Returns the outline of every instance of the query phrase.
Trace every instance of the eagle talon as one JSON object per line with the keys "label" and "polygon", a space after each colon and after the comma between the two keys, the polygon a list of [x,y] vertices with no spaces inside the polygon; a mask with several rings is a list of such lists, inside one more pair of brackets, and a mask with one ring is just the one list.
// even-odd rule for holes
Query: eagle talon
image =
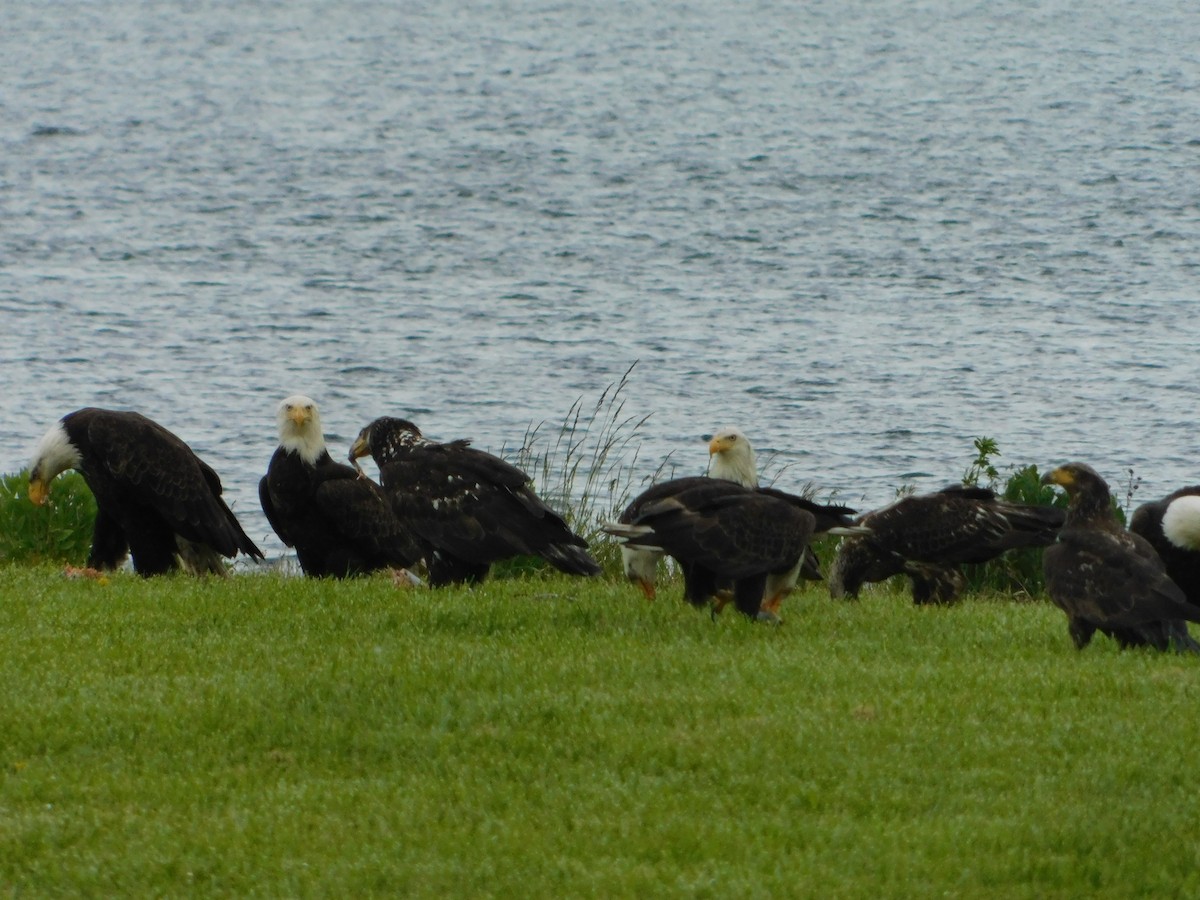
{"label": "eagle talon", "polygon": [[421,579],[407,568],[391,569],[393,585],[398,588],[405,589],[413,587],[418,587],[422,585]]}

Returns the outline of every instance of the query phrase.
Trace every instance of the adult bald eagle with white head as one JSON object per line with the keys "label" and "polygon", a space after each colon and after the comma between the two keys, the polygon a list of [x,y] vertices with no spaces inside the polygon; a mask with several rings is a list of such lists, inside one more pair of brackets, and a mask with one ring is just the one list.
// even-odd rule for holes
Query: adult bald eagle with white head
{"label": "adult bald eagle with white head", "polygon": [[[852,520],[855,510],[845,506],[820,504],[797,495],[771,488],[759,487],[756,457],[753,446],[743,431],[735,427],[724,427],[713,435],[708,446],[710,457],[707,475],[678,478],[654,484],[631,501],[621,515],[617,524],[630,524],[639,518],[646,509],[671,496],[688,492],[692,501],[701,496],[709,503],[717,497],[736,492],[729,487],[736,486],[788,503],[813,517],[812,536],[866,531],[855,526]],[[648,600],[655,597],[658,562],[665,553],[661,548],[625,540],[620,547],[623,569],[627,578],[639,586]],[[704,593],[710,587],[700,579],[693,579],[690,567],[683,568],[685,584],[685,598],[699,606],[711,598]],[[820,580],[822,576],[816,555],[806,541],[799,576],[809,580]],[[764,598],[770,614],[777,612],[780,595],[777,591],[776,596]],[[724,594],[725,585],[718,585],[712,592]],[[693,490],[698,487],[706,489],[699,494]]]}
{"label": "adult bald eagle with white head", "polygon": [[221,479],[184,441],[156,422],[136,412],[87,407],[68,414],[46,432],[35,451],[30,472],[29,497],[38,506],[48,502],[50,481],[67,469],[78,470],[96,499],[97,513],[87,565],[95,570],[117,569],[130,556],[135,572],[146,577],[181,570],[194,574],[227,574],[223,558],[233,558],[240,552],[259,560],[264,556],[242,528],[224,500]]}
{"label": "adult bald eagle with white head", "polygon": [[[708,477],[725,480],[775,496],[813,514],[815,521],[814,538],[830,534],[864,533],[866,529],[857,525],[853,520],[856,510],[843,505],[833,504],[820,504],[805,497],[771,487],[760,486],[755,449],[747,435],[738,427],[726,426],[716,432],[710,440]],[[806,551],[802,575],[807,580],[821,581],[823,577],[816,555],[810,544]]]}
{"label": "adult bald eagle with white head", "polygon": [[727,426],[714,433],[709,443],[709,461],[708,476],[731,481],[746,487],[757,488],[759,484],[756,456],[753,446],[743,431],[737,427]]}
{"label": "adult bald eagle with white head", "polygon": [[301,568],[307,576],[344,578],[384,569],[403,570],[415,565],[423,556],[423,548],[395,514],[381,487],[350,466],[333,461],[326,447],[318,406],[310,397],[295,394],[280,402],[277,412],[280,442],[259,485],[260,503],[271,526],[286,545],[295,548]]}

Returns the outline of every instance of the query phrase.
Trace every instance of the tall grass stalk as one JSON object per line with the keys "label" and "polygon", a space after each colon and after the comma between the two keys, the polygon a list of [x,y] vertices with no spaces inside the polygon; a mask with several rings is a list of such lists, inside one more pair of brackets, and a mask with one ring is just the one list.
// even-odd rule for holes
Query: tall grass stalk
{"label": "tall grass stalk", "polygon": [[603,555],[613,555],[608,541],[601,537],[600,523],[617,515],[633,496],[643,481],[656,480],[674,468],[669,458],[660,462],[649,478],[639,479],[639,460],[643,430],[651,416],[627,413],[625,393],[636,362],[617,381],[608,385],[591,406],[581,397],[574,402],[560,425],[552,427],[543,421],[527,428],[520,448],[514,452],[514,463],[532,476],[541,497],[565,517],[569,524]]}

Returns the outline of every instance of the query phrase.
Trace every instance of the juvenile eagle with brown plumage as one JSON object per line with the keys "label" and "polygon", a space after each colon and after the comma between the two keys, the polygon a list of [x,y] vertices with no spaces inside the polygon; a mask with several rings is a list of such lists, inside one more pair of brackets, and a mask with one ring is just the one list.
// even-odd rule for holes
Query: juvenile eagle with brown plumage
{"label": "juvenile eagle with brown plumage", "polygon": [[1059,467],[1043,476],[1042,483],[1059,485],[1067,491],[1070,500],[1065,523],[1055,543],[1045,550],[1044,563],[1047,590],[1053,602],[1067,614],[1070,634],[1077,648],[1084,648],[1097,630],[1114,638],[1123,647],[1135,645],[1200,653],[1200,645],[1189,636],[1186,621],[1200,622],[1200,608],[1189,604],[1183,592],[1170,578],[1162,560],[1147,539],[1124,529],[1114,513],[1108,485],[1092,467],[1076,461]]}
{"label": "juvenile eagle with brown plumage", "polygon": [[474,448],[465,439],[444,443],[427,440],[413,422],[395,417],[379,417],[361,430],[350,450],[351,462],[370,454],[379,469],[380,481],[397,515],[426,545],[430,584],[482,581],[495,562],[519,556],[537,556],[570,575],[596,576],[602,570],[589,553],[586,541],[572,531],[563,518],[537,496],[530,477],[523,471],[496,456]]}
{"label": "juvenile eagle with brown plumage", "polygon": [[829,575],[830,594],[835,598],[855,598],[864,583],[878,582],[903,572],[911,579],[914,604],[957,602],[965,583],[961,565],[986,562],[1011,549],[1044,546],[1052,542],[1066,515],[1061,508],[1009,502],[996,497],[993,491],[980,487],[952,486],[935,493],[905,497],[856,519],[857,523],[870,529],[870,535],[843,538],[838,548]]}
{"label": "juvenile eagle with brown plumage", "polygon": [[606,523],[601,527],[628,548],[665,553],[677,561],[685,576],[685,599],[697,606],[706,604],[731,583],[734,603],[741,612],[754,620],[777,621],[780,602],[795,586],[816,521],[813,514],[777,496],[718,479],[692,478],[656,485],[636,500],[622,522]]}

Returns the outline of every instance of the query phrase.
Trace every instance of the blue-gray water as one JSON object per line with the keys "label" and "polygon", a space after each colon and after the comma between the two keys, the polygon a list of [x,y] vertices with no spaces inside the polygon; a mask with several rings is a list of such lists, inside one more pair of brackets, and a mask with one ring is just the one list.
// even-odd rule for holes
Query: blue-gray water
{"label": "blue-gray water", "polygon": [[87,404],[139,409],[184,436],[219,472],[250,533],[275,550],[255,490],[275,443],[274,406],[298,390],[318,399],[335,456],[362,424],[383,412],[411,416],[433,437],[469,436],[488,449],[518,446],[529,423],[560,423],[577,397],[591,403],[637,359],[625,396],[628,414],[648,414],[639,459],[649,468],[670,451],[686,472],[704,467],[703,433],[736,422],[788,467],[780,483],[812,482],[864,507],[887,503],[902,482],[930,488],[960,476],[979,434],[997,438],[1007,463],[1089,460],[1117,485],[1131,467],[1143,478],[1139,500],[1198,480],[1196,424],[1200,187],[1200,8],[1193,3],[973,2],[548,2],[341,4],[296,0],[284,3],[7,3],[0,39],[6,74],[0,92],[0,346],[5,364],[0,404],[0,471],[19,470],[39,435],[63,413]]}

